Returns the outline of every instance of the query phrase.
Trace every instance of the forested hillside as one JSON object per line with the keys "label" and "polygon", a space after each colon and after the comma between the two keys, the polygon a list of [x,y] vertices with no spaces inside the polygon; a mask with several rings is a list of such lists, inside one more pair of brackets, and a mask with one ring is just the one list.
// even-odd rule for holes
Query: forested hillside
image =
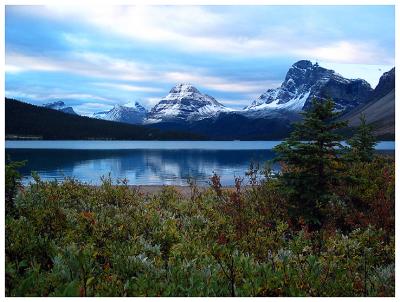
{"label": "forested hillside", "polygon": [[24,137],[31,137],[48,140],[65,139],[75,140],[82,139],[103,139],[126,140],[186,140],[203,138],[199,135],[195,135],[179,132],[175,132],[171,131],[167,132],[157,129],[140,126],[101,120],[91,118],[68,114],[55,110],[37,106],[6,98],[5,101],[6,138],[10,139]]}

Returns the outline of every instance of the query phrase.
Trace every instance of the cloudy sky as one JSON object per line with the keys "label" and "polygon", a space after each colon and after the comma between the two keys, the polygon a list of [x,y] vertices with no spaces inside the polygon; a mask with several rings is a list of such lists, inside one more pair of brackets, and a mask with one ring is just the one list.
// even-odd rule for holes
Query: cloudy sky
{"label": "cloudy sky", "polygon": [[6,57],[5,76],[6,96],[37,104],[58,100],[62,100],[82,115],[109,109],[116,103],[123,104],[139,101],[149,109],[177,83],[186,82],[195,85],[200,91],[211,95],[229,108],[242,108],[267,89],[277,87],[281,84],[289,67],[298,60],[307,59],[337,71],[348,78],[365,78],[374,88],[381,74],[394,66],[394,6],[122,6],[76,7],[66,6],[6,6]]}

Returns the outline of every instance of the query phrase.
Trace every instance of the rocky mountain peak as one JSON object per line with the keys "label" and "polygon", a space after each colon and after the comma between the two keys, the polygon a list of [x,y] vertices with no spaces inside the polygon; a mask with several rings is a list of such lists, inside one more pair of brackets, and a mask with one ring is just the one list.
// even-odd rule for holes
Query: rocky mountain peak
{"label": "rocky mountain peak", "polygon": [[335,109],[347,111],[367,101],[372,93],[372,89],[366,81],[359,79],[347,79],[334,71],[322,67],[307,60],[302,60],[293,64],[287,73],[284,81],[279,88],[269,89],[264,93],[249,106],[244,110],[282,110],[297,111],[306,110],[310,107],[312,99],[323,100],[332,98],[335,103]]}
{"label": "rocky mountain peak", "polygon": [[134,111],[143,112],[147,112],[147,108],[146,110],[138,101],[136,101],[132,104],[133,103],[122,104],[124,105],[117,103],[119,104],[115,104],[111,110],[120,111],[127,111],[131,112]]}
{"label": "rocky mountain peak", "polygon": [[132,124],[139,124],[143,123],[147,113],[147,111],[139,102],[135,102],[135,106],[127,106],[119,104],[115,104],[111,110],[95,113],[93,115],[94,118],[102,119],[107,120],[127,123]]}
{"label": "rocky mountain peak", "polygon": [[50,102],[43,105],[44,107],[54,109],[58,108],[65,107],[65,103],[62,101],[53,101],[55,102]]}
{"label": "rocky mountain peak", "polygon": [[303,84],[312,84],[320,80],[328,80],[335,72],[332,70],[327,69],[320,66],[316,63],[314,65],[309,61],[303,60],[295,63],[288,71],[285,78],[285,81],[283,82],[281,87],[284,87],[292,91],[294,87],[299,86]]}
{"label": "rocky mountain peak", "polygon": [[73,109],[71,106],[66,106],[66,104],[62,101],[53,101],[55,102],[50,102],[43,105],[43,107],[51,109],[60,111],[65,113],[78,115],[77,114]]}
{"label": "rocky mountain peak", "polygon": [[303,70],[310,69],[314,66],[313,65],[311,61],[307,60],[301,60],[297,62],[292,65],[292,68],[295,68]]}
{"label": "rocky mountain peak", "polygon": [[135,101],[134,106],[135,109],[139,111],[146,112],[147,112],[147,109],[142,106],[138,101]]}
{"label": "rocky mountain peak", "polygon": [[209,117],[213,117],[222,111],[230,111],[226,107],[221,104],[212,97],[202,93],[192,85],[187,83],[181,83],[174,86],[166,97],[162,98],[158,104],[153,107],[148,116],[148,122],[153,123],[151,122],[169,121],[173,120],[177,121],[198,120]]}
{"label": "rocky mountain peak", "polygon": [[176,85],[170,90],[170,93],[200,93],[199,90],[189,83],[180,83]]}

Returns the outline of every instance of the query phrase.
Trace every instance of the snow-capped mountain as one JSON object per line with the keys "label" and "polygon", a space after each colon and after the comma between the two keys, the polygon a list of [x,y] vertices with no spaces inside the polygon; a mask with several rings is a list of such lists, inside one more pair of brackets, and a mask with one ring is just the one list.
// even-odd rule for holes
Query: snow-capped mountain
{"label": "snow-capped mountain", "polygon": [[312,99],[323,100],[330,98],[335,102],[335,110],[348,111],[367,101],[368,101],[373,90],[365,80],[359,79],[347,79],[337,73],[333,70],[326,69],[318,65],[317,63],[313,64],[309,61],[305,60],[301,60],[292,65],[287,73],[284,81],[279,88],[269,89],[256,100],[253,101],[251,105],[244,108],[244,112],[251,113],[261,110],[265,112],[269,112],[279,110],[297,111],[306,110],[311,106]]}
{"label": "snow-capped mountain", "polygon": [[67,107],[63,101],[54,101],[56,102],[47,103],[43,105],[43,107],[55,110],[61,111],[65,113],[77,115],[77,114],[73,109],[73,108],[69,106]]}
{"label": "snow-capped mountain", "polygon": [[142,105],[137,102],[132,106],[125,106],[117,104],[111,110],[95,113],[93,115],[94,118],[112,121],[114,121],[132,124],[142,124],[146,117],[147,111]]}
{"label": "snow-capped mountain", "polygon": [[152,108],[148,115],[146,123],[155,123],[163,121],[194,121],[216,116],[221,112],[227,112],[231,110],[225,107],[212,97],[202,93],[193,86],[189,84],[181,83],[172,88],[167,96],[160,100],[160,102]]}

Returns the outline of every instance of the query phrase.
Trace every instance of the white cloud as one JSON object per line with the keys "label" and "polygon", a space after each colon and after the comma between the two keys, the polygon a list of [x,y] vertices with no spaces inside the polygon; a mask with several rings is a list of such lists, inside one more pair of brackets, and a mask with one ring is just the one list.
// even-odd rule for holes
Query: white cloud
{"label": "white cloud", "polygon": [[24,70],[20,67],[14,65],[6,64],[5,67],[5,72],[8,73],[18,73],[23,71]]}
{"label": "white cloud", "polygon": [[86,76],[104,78],[114,78],[122,80],[129,80],[133,81],[149,79],[149,75],[143,66],[130,60],[124,60],[107,56],[102,54],[90,52],[67,53],[62,60],[56,58],[46,57],[38,55],[26,55],[22,53],[8,51],[6,54],[6,71],[14,73],[28,71],[61,71]]}
{"label": "white cloud", "polygon": [[47,71],[55,71],[62,70],[59,65],[52,62],[46,57],[36,56],[35,58],[18,53],[12,52],[6,52],[5,61],[5,68],[6,72],[16,73],[18,72],[22,72],[26,70]]}
{"label": "white cloud", "polygon": [[26,102],[32,100],[43,100],[46,98],[39,94],[22,91],[14,90],[5,90],[5,96],[9,98],[18,98],[16,99],[22,100]]}
{"label": "white cloud", "polygon": [[243,81],[231,80],[220,77],[210,76],[195,71],[190,73],[186,72],[175,71],[173,72],[166,72],[163,76],[166,81],[174,83],[189,82],[194,85],[217,91],[224,92],[244,93],[248,93],[261,92],[267,89],[273,82],[274,87],[278,86],[280,83],[268,81]]}
{"label": "white cloud", "polygon": [[136,92],[162,92],[163,90],[159,88],[154,87],[150,87],[134,85],[127,84],[107,83],[93,83],[93,85],[103,87],[110,88],[118,90],[122,90]]}
{"label": "white cloud", "polygon": [[59,93],[55,94],[50,94],[46,95],[46,98],[49,99],[65,99],[84,100],[94,100],[108,102],[113,102],[113,100],[99,96],[90,94],[80,93]]}
{"label": "white cloud", "polygon": [[[321,40],[313,40],[313,35],[308,36],[298,27],[291,22],[286,26],[266,22],[258,26],[252,26],[249,30],[226,31],[226,29],[233,28],[244,18],[251,23],[251,15],[239,15],[226,10],[215,11],[202,6],[93,6],[89,7],[63,6],[48,6],[44,8],[31,8],[29,12],[49,18],[62,19],[68,22],[72,19],[92,26],[104,32],[119,35],[137,41],[156,43],[165,46],[185,51],[202,53],[206,52],[211,53],[258,57],[264,57],[292,55],[307,59],[332,60],[336,62],[373,64],[379,62],[391,60],[390,65],[394,59],[389,57],[381,47],[375,46],[373,41],[361,42],[363,41],[345,39],[337,41],[333,40],[329,45],[323,45]],[[311,32],[310,28],[314,31],[317,24],[312,23],[307,28],[307,22],[303,25]],[[335,27],[319,29],[326,31],[328,35]],[[72,42],[83,38],[67,36]]]}
{"label": "white cloud", "polygon": [[[39,91],[33,92],[29,91],[7,90],[5,91],[5,95],[10,98],[14,98],[39,105],[41,105],[47,102],[57,100],[61,100],[65,101],[67,105],[72,105],[67,102],[73,100],[80,101],[84,101],[88,102],[81,105],[77,105],[77,107],[84,106],[91,106],[87,104],[99,104],[104,107],[110,107],[110,105],[114,104],[115,100],[91,94],[79,93],[66,93],[68,92],[50,93],[50,94],[46,91],[41,92]],[[92,101],[100,101],[103,103],[92,103]]]}
{"label": "white cloud", "polygon": [[89,39],[78,34],[67,33],[63,33],[62,35],[64,39],[67,43],[71,44],[80,48],[87,47],[91,45],[92,44],[90,40],[91,39]]}
{"label": "white cloud", "polygon": [[[6,55],[6,62],[20,72],[29,71],[61,71],[90,77],[107,79],[113,81],[147,81],[155,83],[167,83],[171,85],[182,82],[190,82],[194,85],[213,90],[223,92],[250,93],[260,93],[271,86],[271,82],[267,81],[234,81],[221,77],[211,76],[207,74],[207,70],[203,69],[190,68],[191,72],[174,71],[171,66],[172,71],[163,71],[153,70],[154,67],[129,60],[124,60],[92,52],[83,52],[68,55],[62,60],[58,60],[47,57],[35,56],[30,56],[14,52],[8,52]],[[122,83],[118,83],[96,82],[94,85],[111,88],[117,90],[151,92],[163,92],[159,88],[146,86]],[[276,87],[280,84],[276,82],[272,82]]]}
{"label": "white cloud", "polygon": [[81,6],[47,6],[40,10],[32,8],[31,13],[38,14],[48,18],[70,20],[71,16],[76,20],[94,25],[98,28],[103,29],[128,37],[149,41],[163,42],[177,40],[188,34],[193,35],[203,34],[206,32],[213,32],[217,26],[221,26],[225,23],[224,16],[209,11],[200,6],[106,6],[105,5],[87,7]]}
{"label": "white cloud", "polygon": [[366,42],[352,41],[337,41],[325,46],[314,46],[295,49],[292,51],[295,55],[307,58],[339,63],[363,64],[374,63],[381,61],[379,58],[385,58],[382,62],[389,64],[392,60],[391,58],[386,56],[383,50],[377,46],[371,41],[367,43]]}

